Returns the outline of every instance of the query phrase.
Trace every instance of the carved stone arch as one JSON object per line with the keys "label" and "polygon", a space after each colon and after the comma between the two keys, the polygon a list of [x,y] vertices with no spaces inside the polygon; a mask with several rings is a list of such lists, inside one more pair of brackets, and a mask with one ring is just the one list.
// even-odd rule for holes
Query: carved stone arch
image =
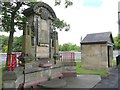
{"label": "carved stone arch", "polygon": [[[37,8],[42,8],[42,7],[48,10],[50,13],[52,17],[52,19],[53,19],[57,18],[55,13],[53,9],[47,4],[43,2],[40,2],[36,4],[33,9],[34,11],[35,12]],[[50,18],[50,17],[49,16],[49,18]]]}
{"label": "carved stone arch", "polygon": [[[45,15],[49,15],[47,17],[48,20],[49,19],[53,20],[57,18],[55,13],[53,9],[47,4],[43,2],[36,2],[35,6],[33,8],[29,8],[23,11],[23,14],[28,17],[29,16],[34,15],[32,14],[37,14],[42,17]],[[40,12],[36,11],[39,9],[43,9],[42,8],[44,9]],[[48,14],[48,11],[50,15],[46,14],[44,14],[45,12],[46,10]],[[42,19],[46,19],[45,17]],[[42,11],[43,11],[43,12],[42,13]]]}

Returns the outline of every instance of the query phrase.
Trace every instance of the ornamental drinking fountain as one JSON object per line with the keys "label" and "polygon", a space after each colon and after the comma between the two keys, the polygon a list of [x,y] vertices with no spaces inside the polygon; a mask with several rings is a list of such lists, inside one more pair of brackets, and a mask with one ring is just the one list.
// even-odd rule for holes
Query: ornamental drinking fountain
{"label": "ornamental drinking fountain", "polygon": [[[27,18],[25,30],[23,30],[23,38],[22,53],[20,57],[19,58],[21,62],[21,66],[17,67],[14,72],[8,71],[10,72],[5,72],[3,75],[3,88],[17,88],[21,86],[25,88],[37,85],[44,82],[55,78],[62,79],[64,76],[64,65],[62,61],[60,59],[58,45],[58,32],[53,30],[52,22],[56,19],[57,19],[56,15],[52,8],[47,4],[42,2],[37,2],[35,6],[33,8],[29,8],[23,11],[23,13],[26,17]],[[65,81],[61,81],[65,83],[63,84],[61,85],[63,86],[66,84]]]}

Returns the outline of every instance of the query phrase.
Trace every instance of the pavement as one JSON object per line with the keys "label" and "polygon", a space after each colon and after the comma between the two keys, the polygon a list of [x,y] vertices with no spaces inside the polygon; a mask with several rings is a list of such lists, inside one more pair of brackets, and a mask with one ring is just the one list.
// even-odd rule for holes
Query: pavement
{"label": "pavement", "polygon": [[120,64],[118,67],[114,68],[111,70],[111,74],[107,76],[107,77],[103,79],[92,88],[110,88],[116,90],[114,89],[119,90],[120,90]]}
{"label": "pavement", "polygon": [[[73,88],[86,88],[90,90],[102,89],[103,90],[120,90],[120,81],[119,83],[120,79],[120,65],[116,68],[114,68],[110,70],[111,74],[101,79],[102,78],[98,75],[78,75],[77,77],[71,78],[64,78],[64,80],[62,80],[59,84],[59,80],[54,80],[53,82],[55,83],[51,83],[49,82],[52,87],[52,84],[57,84],[59,86],[58,84],[63,85],[63,83],[67,84],[63,87],[61,88],[70,88],[68,89]],[[44,84],[43,86],[48,84],[44,83]],[[47,88],[49,88],[49,84],[48,86]]]}
{"label": "pavement", "polygon": [[53,87],[60,88],[70,88],[68,89],[73,88],[86,88],[90,90],[95,89],[95,90],[97,89],[112,90],[110,89],[115,90],[120,90],[120,64],[118,67],[114,68],[113,68],[110,70],[111,74],[101,79],[102,78],[98,75],[77,75],[77,77],[68,78],[60,79],[62,80],[58,79],[51,80],[42,84],[37,87],[37,89],[46,88],[45,90],[48,90],[48,88],[53,88]]}
{"label": "pavement", "polygon": [[98,75],[79,75],[76,77],[71,77],[73,78],[69,77],[71,78],[65,78],[61,80],[59,79],[55,79],[44,83],[38,86],[41,86],[41,88],[48,88],[46,90],[50,88],[56,87],[57,88],[90,88],[94,87],[97,83],[101,81],[101,77]]}
{"label": "pavement", "polygon": [[101,77],[98,75],[79,75],[75,78],[65,78],[66,82],[67,82],[67,86],[64,88],[91,88],[95,85],[100,81],[101,81]]}

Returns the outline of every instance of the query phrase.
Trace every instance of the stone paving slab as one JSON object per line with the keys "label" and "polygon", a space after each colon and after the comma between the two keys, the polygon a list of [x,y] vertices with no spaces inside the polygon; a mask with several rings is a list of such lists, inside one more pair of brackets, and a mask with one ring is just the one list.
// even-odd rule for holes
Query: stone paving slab
{"label": "stone paving slab", "polygon": [[67,83],[66,89],[67,88],[91,88],[95,86],[101,79],[102,78],[98,75],[79,75],[75,78],[67,78],[65,79]]}
{"label": "stone paving slab", "polygon": [[52,82],[48,81],[50,82],[46,82],[46,84],[45,83],[44,86],[45,89],[45,84],[47,88],[50,86],[53,88],[52,85],[53,87],[56,83],[57,86],[62,85],[64,84],[62,83],[66,81],[66,86],[63,88],[91,88],[95,86],[101,79],[102,78],[98,75],[79,75],[76,77],[74,77],[70,78],[72,77],[68,78],[64,78],[64,79],[60,81],[61,80],[53,80]]}
{"label": "stone paving slab", "polygon": [[44,88],[61,88],[65,87],[67,83],[66,82],[64,79],[60,79],[56,78],[58,79],[54,79],[46,82],[39,85],[40,86]]}

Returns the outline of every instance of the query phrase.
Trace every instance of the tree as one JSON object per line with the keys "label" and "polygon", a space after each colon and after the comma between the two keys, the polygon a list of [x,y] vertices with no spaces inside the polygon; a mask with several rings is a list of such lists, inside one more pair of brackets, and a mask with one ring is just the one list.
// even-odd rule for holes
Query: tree
{"label": "tree", "polygon": [[13,48],[13,52],[22,52],[22,36],[18,37],[14,37]]}
{"label": "tree", "polygon": [[[4,31],[9,32],[10,32],[10,33],[8,41],[7,57],[8,58],[8,55],[11,55],[13,43],[14,34],[16,27],[22,30],[24,30],[25,26],[26,20],[25,16],[22,15],[22,10],[24,9],[20,10],[20,9],[22,6],[23,5],[27,5],[31,7],[35,5],[36,2],[26,2],[28,3],[24,2],[0,2],[0,6],[2,9],[2,26]],[[70,26],[71,25],[66,25],[68,24],[64,23],[64,21],[60,21],[58,18],[53,24],[54,27],[62,29],[62,28],[67,27],[65,30],[68,31]],[[73,4],[69,1],[69,0],[65,0],[65,6],[66,8],[71,5]],[[57,0],[55,0],[55,5],[58,5]],[[6,67],[7,65],[7,61],[8,59],[6,61]],[[58,24],[60,25],[57,25]]]}
{"label": "tree", "polygon": [[[67,7],[73,5],[73,2],[70,0],[65,0],[65,4],[64,2],[65,6],[66,9]],[[60,5],[62,0],[55,0],[55,6]]]}
{"label": "tree", "polygon": [[[18,37],[14,37],[13,41],[13,45],[12,50],[14,52],[21,52],[22,50],[22,36]],[[1,48],[3,53],[6,53],[7,52],[8,44],[8,38],[10,37],[2,35],[1,37],[1,41],[0,44],[2,48]]]}
{"label": "tree", "polygon": [[80,51],[80,46],[78,46],[75,44],[70,43],[66,43],[62,45],[59,45],[59,50],[62,51]]}
{"label": "tree", "polygon": [[6,36],[2,35],[1,38],[1,43],[0,43],[2,48],[2,52],[7,52],[8,46],[8,36]]}
{"label": "tree", "polygon": [[116,36],[115,38],[114,36],[114,49],[118,49],[116,50],[120,49],[120,36]]}
{"label": "tree", "polygon": [[[15,26],[19,26],[21,22],[23,19],[24,18],[20,16],[20,11],[19,10],[22,5],[22,2],[13,2],[15,3],[11,2],[3,2],[1,3],[2,11],[2,24],[4,31],[9,32],[10,32],[9,39],[8,40],[8,44],[7,57],[7,59],[9,54],[11,57],[12,47],[14,34],[15,30]],[[8,58],[6,61],[6,65],[7,67],[7,62]]]}

